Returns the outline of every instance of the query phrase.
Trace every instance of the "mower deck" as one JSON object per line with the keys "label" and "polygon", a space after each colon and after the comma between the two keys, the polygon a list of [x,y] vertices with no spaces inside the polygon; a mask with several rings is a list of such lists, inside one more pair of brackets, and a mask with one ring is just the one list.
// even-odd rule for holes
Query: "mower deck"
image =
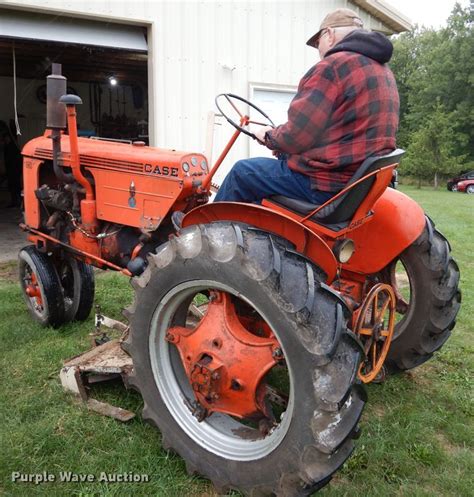
{"label": "mower deck", "polygon": [[[128,376],[133,368],[132,358],[122,349],[121,344],[128,333],[128,326],[121,322],[100,314],[100,308],[95,316],[95,332],[91,334],[93,347],[89,350],[66,360],[60,372],[60,379],[64,390],[75,395],[77,399],[85,403],[88,409],[103,415],[109,416],[123,422],[129,421],[137,415],[133,412],[90,398],[89,392],[93,384],[122,378],[123,384],[127,386]],[[206,306],[198,307],[192,303],[187,323],[196,323],[204,314]],[[109,333],[117,333],[121,336],[110,340]]]}
{"label": "mower deck", "polygon": [[128,327],[124,324],[106,317],[99,314],[96,318],[97,327],[104,326],[122,331],[122,337],[110,340],[96,346],[84,353],[66,360],[60,374],[61,383],[66,391],[73,394],[87,405],[88,409],[103,415],[109,416],[124,422],[128,421],[135,417],[135,413],[97,400],[89,397],[90,386],[96,383],[113,380],[119,378],[126,384],[127,378],[133,367],[132,359],[121,347],[123,335],[127,333]]}

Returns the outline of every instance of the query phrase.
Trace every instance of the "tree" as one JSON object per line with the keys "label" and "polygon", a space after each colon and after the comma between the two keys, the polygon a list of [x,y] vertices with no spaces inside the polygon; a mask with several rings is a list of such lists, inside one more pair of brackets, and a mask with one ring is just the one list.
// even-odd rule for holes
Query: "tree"
{"label": "tree", "polygon": [[[474,162],[474,14],[456,4],[444,28],[436,30],[417,27],[412,31],[398,36],[394,41],[394,55],[391,62],[391,66],[397,80],[401,101],[400,114],[399,145],[410,150],[406,168],[418,174],[453,174],[460,169],[459,160]],[[442,164],[428,166],[422,156],[429,150],[437,157],[445,157]],[[432,127],[432,123],[437,123],[442,136],[435,140],[436,131]],[[447,142],[449,136],[449,147]]]}
{"label": "tree", "polygon": [[400,99],[400,122],[397,140],[400,147],[407,148],[410,140],[411,128],[410,124],[407,118],[409,115],[409,96],[411,92],[411,83],[413,76],[417,69],[417,57],[418,45],[417,40],[420,34],[419,30],[416,26],[413,31],[404,33],[394,41],[394,54],[390,62],[390,66],[396,78]]}
{"label": "tree", "polygon": [[434,109],[425,119],[424,124],[416,131],[412,135],[406,159],[404,160],[402,170],[418,178],[418,185],[420,188],[422,179],[433,179],[434,187],[438,189],[438,181],[440,173],[445,175],[446,171],[457,172],[462,169],[466,156],[456,155],[455,149],[456,145],[454,123],[451,113],[446,112],[443,105],[438,100]]}

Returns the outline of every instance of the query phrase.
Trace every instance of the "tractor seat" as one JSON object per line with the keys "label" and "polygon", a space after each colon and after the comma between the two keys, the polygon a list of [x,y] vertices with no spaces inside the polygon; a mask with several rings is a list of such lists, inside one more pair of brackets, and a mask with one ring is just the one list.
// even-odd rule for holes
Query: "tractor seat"
{"label": "tractor seat", "polygon": [[[370,190],[375,180],[375,176],[371,176],[329,204],[309,219],[321,224],[328,225],[331,229],[338,231],[348,225],[360,205]],[[405,152],[401,149],[397,149],[386,155],[380,156],[373,156],[366,159],[357,170],[347,184],[346,187],[372,172],[383,167],[398,163]],[[308,215],[312,211],[316,209],[319,205],[291,198],[281,195],[277,195],[269,198],[270,201],[274,203],[304,216]]]}

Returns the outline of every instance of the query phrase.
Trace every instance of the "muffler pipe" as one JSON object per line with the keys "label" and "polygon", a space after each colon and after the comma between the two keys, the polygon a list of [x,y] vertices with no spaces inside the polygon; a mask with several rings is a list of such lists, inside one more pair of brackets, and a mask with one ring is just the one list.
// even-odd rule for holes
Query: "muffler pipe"
{"label": "muffler pipe", "polygon": [[59,164],[61,149],[61,130],[66,130],[66,113],[63,105],[59,101],[60,97],[66,94],[67,90],[67,81],[65,77],[61,75],[61,64],[52,63],[52,74],[47,76],[47,120],[46,127],[52,130],[51,137],[52,141],[53,163],[54,173],[59,181],[65,183],[74,183],[74,176],[70,173],[66,173]]}
{"label": "muffler pipe", "polygon": [[66,106],[70,148],[70,162],[72,171],[74,178],[85,190],[86,199],[81,200],[81,226],[87,231],[91,233],[95,233],[98,226],[96,214],[96,204],[95,197],[92,185],[84,175],[81,170],[79,153],[77,129],[76,106],[82,104],[80,97],[75,95],[63,95],[58,101]]}

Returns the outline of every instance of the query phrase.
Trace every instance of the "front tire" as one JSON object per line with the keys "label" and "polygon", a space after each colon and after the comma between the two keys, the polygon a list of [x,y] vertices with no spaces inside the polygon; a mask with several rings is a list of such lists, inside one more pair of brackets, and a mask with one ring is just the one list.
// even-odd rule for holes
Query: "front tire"
{"label": "front tire", "polygon": [[57,261],[56,265],[63,292],[65,313],[64,314],[64,322],[77,321],[83,321],[88,318],[94,302],[95,282],[93,268],[89,265],[67,255]]}
{"label": "front tire", "polygon": [[[128,383],[141,392],[144,399],[143,417],[158,427],[162,433],[164,449],[172,448],[184,458],[189,474],[198,473],[210,479],[221,493],[233,488],[252,496],[278,495],[287,496],[307,495],[326,484],[351,453],[365,399],[364,389],[355,382],[361,354],[359,348],[346,326],[347,310],[338,295],[323,283],[321,271],[289,247],[287,242],[266,233],[236,224],[220,222],[186,228],[179,235],[160,247],[149,259],[149,266],[141,276],[132,280],[136,292],[135,303],[128,313],[131,327],[130,337],[123,346],[133,357],[134,369]],[[254,309],[266,322],[281,345],[289,378],[289,403],[272,432],[262,434],[231,416],[217,412],[199,422],[190,410],[194,399],[175,348],[166,339],[166,331],[178,322],[184,323],[188,305],[195,294],[210,289],[225,292]]]}
{"label": "front tire", "polygon": [[38,251],[35,246],[31,245],[20,250],[19,255],[19,274],[20,284],[27,307],[30,314],[41,326],[46,326],[59,327],[64,321],[64,304],[63,295],[59,278],[51,257]]}
{"label": "front tire", "polygon": [[[397,307],[401,312],[400,319],[395,327],[394,335],[387,359],[387,365],[393,372],[411,369],[429,360],[437,350],[441,348],[450,336],[456,322],[456,316],[460,308],[461,294],[459,287],[460,274],[458,266],[451,256],[449,244],[443,235],[434,228],[434,223],[427,218],[426,227],[418,239],[383,271],[383,279],[394,286],[400,297]],[[402,298],[397,287],[396,266],[399,260],[405,269],[409,285],[410,295],[406,300]]]}

